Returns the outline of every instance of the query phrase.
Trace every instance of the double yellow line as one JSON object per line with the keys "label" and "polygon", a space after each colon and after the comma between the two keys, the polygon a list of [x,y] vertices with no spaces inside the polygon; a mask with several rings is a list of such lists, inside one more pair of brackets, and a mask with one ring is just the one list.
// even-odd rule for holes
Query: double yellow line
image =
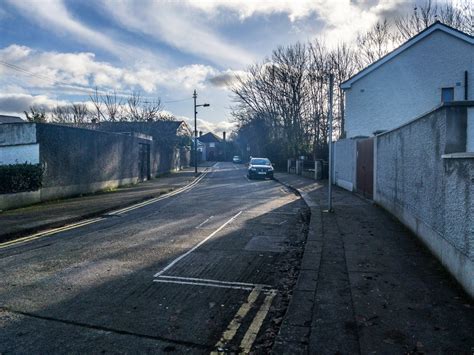
{"label": "double yellow line", "polygon": [[[9,241],[0,244],[0,250],[13,246],[26,243],[38,239],[56,234],[62,232],[78,228],[104,220],[106,218],[100,217],[88,219],[79,222],[56,228],[36,233],[32,235]],[[165,195],[142,202],[119,210],[107,213],[107,215],[119,215],[145,206],[176,195],[189,190],[195,186],[206,176],[210,169],[206,168],[202,174],[191,183],[183,187]]]}
{"label": "double yellow line", "polygon": [[[215,345],[215,350],[210,353],[212,355],[217,355],[226,351],[226,347],[233,339],[241,325],[243,320],[254,306],[260,294],[263,290],[256,286],[249,295],[246,302],[242,304],[222,335],[219,341]],[[269,290],[264,293],[266,294],[263,302],[250,324],[241,341],[240,346],[241,353],[249,354],[256,338],[270,309],[271,304],[276,294],[277,290]]]}
{"label": "double yellow line", "polygon": [[41,232],[36,233],[32,235],[10,241],[6,242],[0,244],[0,249],[3,249],[13,245],[21,244],[41,238],[62,232],[74,229],[103,220],[105,218],[99,217],[98,218],[90,219],[75,223],[65,226],[51,229]]}
{"label": "double yellow line", "polygon": [[140,208],[154,203],[187,191],[191,189],[195,186],[206,176],[208,172],[206,167],[206,170],[197,178],[194,181],[187,185],[174,191],[168,193],[164,195],[141,202],[131,206],[126,207],[122,209],[107,213],[106,215],[118,215]]}

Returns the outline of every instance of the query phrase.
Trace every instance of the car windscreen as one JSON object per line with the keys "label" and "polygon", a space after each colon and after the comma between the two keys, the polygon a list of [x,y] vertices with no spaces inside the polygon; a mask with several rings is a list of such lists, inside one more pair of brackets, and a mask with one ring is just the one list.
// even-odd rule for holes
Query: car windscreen
{"label": "car windscreen", "polygon": [[250,164],[255,165],[269,165],[271,164],[269,160],[267,159],[252,159],[250,162]]}

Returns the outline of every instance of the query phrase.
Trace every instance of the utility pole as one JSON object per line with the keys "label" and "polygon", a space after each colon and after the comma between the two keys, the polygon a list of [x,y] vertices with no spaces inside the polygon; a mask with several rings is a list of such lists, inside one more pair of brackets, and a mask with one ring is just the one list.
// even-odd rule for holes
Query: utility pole
{"label": "utility pole", "polygon": [[208,107],[211,105],[207,103],[198,105],[196,102],[197,98],[197,93],[195,89],[193,95],[194,103],[194,139],[194,160],[195,172],[196,176],[198,172],[197,165],[197,137],[198,139],[197,132],[197,107]]}
{"label": "utility pole", "polygon": [[333,168],[332,149],[332,139],[333,113],[332,115],[333,107],[333,84],[334,78],[332,72],[329,76],[329,90],[328,94],[329,98],[328,106],[329,106],[328,110],[329,128],[329,148],[328,181],[328,212],[333,212],[332,203],[332,172]]}
{"label": "utility pole", "polygon": [[198,172],[197,165],[197,109],[196,104],[197,94],[195,89],[193,94],[194,104],[194,160],[195,172],[196,176]]}

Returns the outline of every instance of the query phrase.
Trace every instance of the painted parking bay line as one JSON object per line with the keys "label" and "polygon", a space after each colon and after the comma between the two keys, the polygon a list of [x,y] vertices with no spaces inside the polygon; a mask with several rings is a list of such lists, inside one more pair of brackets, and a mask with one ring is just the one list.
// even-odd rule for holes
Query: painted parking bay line
{"label": "painted parking bay line", "polygon": [[153,282],[164,283],[171,283],[185,285],[205,286],[207,287],[226,288],[240,290],[251,291],[255,289],[266,291],[266,292],[273,291],[272,286],[263,284],[248,283],[242,282],[226,281],[203,278],[186,277],[174,276],[168,276],[162,275],[154,279]]}
{"label": "painted parking bay line", "polygon": [[233,216],[213,232],[192,248],[185,253],[181,255],[175,259],[160,271],[154,275],[154,277],[158,277],[167,271],[171,268],[177,263],[184,258],[193,252],[201,246],[218,233],[229,224],[234,221],[237,217],[241,215],[243,211],[239,211],[238,213]]}

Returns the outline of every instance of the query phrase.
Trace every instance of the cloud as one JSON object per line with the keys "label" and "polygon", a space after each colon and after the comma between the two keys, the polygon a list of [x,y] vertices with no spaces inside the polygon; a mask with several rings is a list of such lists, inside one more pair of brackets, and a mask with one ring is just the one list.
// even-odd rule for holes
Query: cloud
{"label": "cloud", "polygon": [[256,59],[254,55],[226,40],[214,29],[206,23],[206,14],[191,6],[193,3],[181,2],[158,2],[150,0],[143,0],[138,3],[134,1],[127,1],[103,0],[102,5],[103,9],[110,14],[123,26],[132,31],[144,34],[174,47],[185,53],[189,53],[222,66],[235,66],[239,67],[250,64]]}
{"label": "cloud", "polygon": [[226,70],[208,78],[208,82],[212,84],[214,86],[221,88],[227,88],[231,87],[235,84],[237,80],[237,76],[242,77],[246,76],[246,72],[242,71]]}
{"label": "cloud", "polygon": [[301,39],[309,39],[314,36],[327,36],[332,44],[341,41],[352,41],[356,36],[357,31],[366,30],[379,20],[385,16],[391,16],[407,9],[409,4],[414,2],[407,0],[335,0],[331,1],[325,0],[279,0],[265,1],[243,0],[224,0],[200,1],[186,0],[185,3],[189,6],[204,12],[213,17],[218,17],[226,11],[237,13],[242,22],[253,16],[267,16],[277,14],[286,14],[296,30],[300,27],[296,23],[306,21],[321,21],[324,26],[315,33],[300,33]]}
{"label": "cloud", "polygon": [[188,0],[186,1],[189,5],[211,13],[224,9],[228,9],[239,14],[239,15],[242,20],[257,14],[278,14],[283,13],[287,14],[290,20],[293,21],[306,17],[310,15],[318,10],[318,3],[322,3],[324,1],[312,0],[298,0],[300,1],[288,0],[256,1],[252,0],[225,0],[203,1],[196,1]]}
{"label": "cloud", "polygon": [[44,0],[40,1],[32,0],[7,0],[12,6],[16,7],[19,13],[43,27],[53,32],[71,35],[75,40],[83,44],[105,50],[120,58],[127,60],[137,60],[153,62],[157,60],[157,55],[138,47],[124,43],[115,38],[111,38],[100,31],[91,28],[85,25],[73,17],[62,0]]}
{"label": "cloud", "polygon": [[42,108],[48,112],[57,105],[64,105],[68,103],[62,100],[55,100],[50,98],[45,95],[36,95],[24,94],[20,93],[18,94],[0,94],[0,113],[3,113],[19,115],[23,115],[23,112],[29,110],[30,107],[34,106]]}
{"label": "cloud", "polygon": [[[229,137],[231,132],[236,128],[236,124],[232,122],[226,121],[216,122],[212,122],[197,118],[197,127],[198,133],[200,130],[204,134],[208,132],[212,132],[222,137],[222,133],[225,132],[227,133],[227,137]],[[194,119],[186,116],[179,116],[178,119],[186,122],[193,131],[194,129]]]}
{"label": "cloud", "polygon": [[[14,44],[0,50],[0,59],[8,63],[15,63],[16,69],[0,65],[0,87],[6,86],[6,82],[18,80],[18,75],[22,76],[21,84],[22,88],[41,88],[47,90],[60,89],[64,93],[86,94],[91,92],[94,87],[104,90],[113,90],[128,92],[135,90],[144,91],[150,94],[158,92],[161,88],[180,89],[204,88],[207,78],[219,74],[218,70],[210,66],[195,64],[165,70],[139,65],[129,68],[118,67],[106,62],[98,61],[93,53],[86,52],[72,53],[63,53],[52,51],[37,51],[25,46],[21,46]],[[19,70],[23,68],[28,68],[28,73]]]}

